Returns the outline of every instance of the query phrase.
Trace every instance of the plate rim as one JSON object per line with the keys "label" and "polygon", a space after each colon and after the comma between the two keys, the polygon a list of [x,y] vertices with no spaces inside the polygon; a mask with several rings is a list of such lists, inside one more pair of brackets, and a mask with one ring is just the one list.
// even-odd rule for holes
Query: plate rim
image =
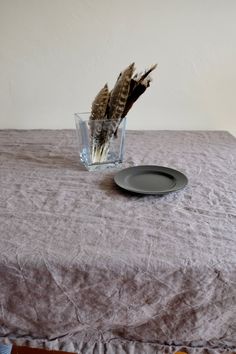
{"label": "plate rim", "polygon": [[[114,181],[117,186],[123,190],[138,194],[151,195],[161,195],[177,191],[183,189],[188,183],[188,179],[186,175],[182,172],[180,171],[167,166],[153,165],[138,165],[134,166],[131,166],[123,169],[116,173],[114,177]],[[123,185],[117,180],[125,171],[130,170],[140,169],[141,168],[155,169],[155,171],[159,170],[160,172],[164,172],[170,175],[176,179],[176,175],[171,174],[171,172],[180,176],[185,180],[179,187],[177,183],[176,183],[174,187],[168,189],[163,191],[148,191],[140,190],[136,188],[130,188]]]}

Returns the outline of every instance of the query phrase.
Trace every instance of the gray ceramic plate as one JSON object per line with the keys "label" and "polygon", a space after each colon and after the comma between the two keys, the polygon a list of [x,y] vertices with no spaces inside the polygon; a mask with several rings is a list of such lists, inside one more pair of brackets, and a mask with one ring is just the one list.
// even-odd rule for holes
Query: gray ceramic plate
{"label": "gray ceramic plate", "polygon": [[136,166],[124,169],[120,171],[115,175],[114,180],[117,185],[121,188],[128,191],[141,194],[164,194],[176,191],[183,188],[187,185],[188,181],[187,177],[182,173],[176,170],[169,168],[160,166],[150,165],[145,165],[143,166]]}

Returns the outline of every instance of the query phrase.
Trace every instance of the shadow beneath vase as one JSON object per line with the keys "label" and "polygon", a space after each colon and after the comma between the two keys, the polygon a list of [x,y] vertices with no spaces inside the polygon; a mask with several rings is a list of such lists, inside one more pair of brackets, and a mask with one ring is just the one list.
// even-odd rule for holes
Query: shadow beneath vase
{"label": "shadow beneath vase", "polygon": [[10,152],[1,152],[0,154],[2,158],[6,158],[9,161],[21,161],[32,164],[35,168],[37,165],[41,167],[58,168],[63,168],[75,170],[87,171],[85,167],[81,164],[79,158],[73,155],[69,156],[65,156],[57,154],[50,154],[50,150],[49,152],[43,151],[43,154],[36,154],[33,152],[16,152],[18,153]]}

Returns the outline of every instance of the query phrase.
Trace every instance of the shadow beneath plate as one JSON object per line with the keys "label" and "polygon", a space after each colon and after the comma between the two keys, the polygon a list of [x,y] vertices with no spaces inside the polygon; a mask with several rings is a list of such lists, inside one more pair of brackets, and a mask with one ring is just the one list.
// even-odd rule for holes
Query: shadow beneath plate
{"label": "shadow beneath plate", "polygon": [[123,189],[116,185],[114,181],[114,177],[116,174],[116,172],[113,172],[112,174],[106,175],[99,185],[99,187],[109,195],[118,195],[123,196],[128,198],[143,199],[148,197],[149,198],[163,199],[166,195],[150,194],[144,194],[133,192]]}

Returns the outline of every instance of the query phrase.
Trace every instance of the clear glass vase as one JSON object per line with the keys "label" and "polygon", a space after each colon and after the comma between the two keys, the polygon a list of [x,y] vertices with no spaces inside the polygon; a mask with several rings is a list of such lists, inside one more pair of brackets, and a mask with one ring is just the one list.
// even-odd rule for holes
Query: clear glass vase
{"label": "clear glass vase", "polygon": [[78,141],[80,160],[87,170],[91,171],[102,170],[113,167],[117,167],[123,162],[124,152],[125,133],[126,123],[126,117],[120,123],[116,121],[106,119],[104,120],[90,120],[90,112],[86,113],[76,113],[75,116],[76,129]]}

